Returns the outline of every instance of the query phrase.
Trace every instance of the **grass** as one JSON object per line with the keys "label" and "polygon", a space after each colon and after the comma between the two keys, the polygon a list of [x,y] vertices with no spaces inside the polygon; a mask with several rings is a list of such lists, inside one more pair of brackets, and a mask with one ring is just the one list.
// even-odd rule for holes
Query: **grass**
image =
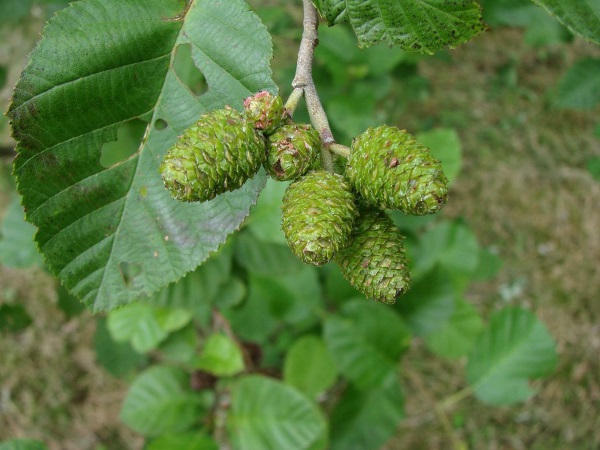
{"label": "grass", "polygon": [[[465,217],[482,243],[496,248],[506,264],[497,279],[473,286],[468,299],[486,314],[509,302],[534,309],[557,340],[560,357],[559,370],[548,380],[534,383],[540,394],[524,404],[508,408],[488,408],[469,397],[436,415],[435,408],[442,400],[464,388],[464,363],[447,362],[431,356],[418,340],[406,357],[402,375],[407,394],[407,417],[385,449],[446,449],[463,445],[475,449],[600,449],[600,302],[600,238],[597,231],[600,220],[600,185],[584,170],[587,159],[600,155],[600,143],[594,133],[598,114],[560,111],[552,107],[549,93],[573,61],[585,56],[600,56],[600,49],[580,41],[536,50],[524,45],[521,30],[495,30],[450,53],[450,57],[423,60],[418,70],[431,83],[428,99],[410,104],[409,113],[397,110],[393,122],[415,132],[424,124],[456,127],[463,143],[465,164],[444,213],[448,217]],[[53,280],[41,270],[16,271],[0,266],[0,297],[3,302],[20,302],[35,319],[33,326],[18,334],[3,334],[0,343],[0,438],[25,437],[42,439],[55,450],[98,449],[101,444],[112,450],[141,448],[142,440],[118,422],[118,413],[127,385],[107,374],[95,361],[93,346],[95,319],[87,313],[69,320],[57,307]],[[30,27],[23,48],[9,42],[13,59],[22,63],[37,29]],[[0,212],[6,207],[7,195],[0,191]],[[18,69],[11,69],[8,85],[18,77]],[[6,87],[2,92],[3,103],[8,97]]]}

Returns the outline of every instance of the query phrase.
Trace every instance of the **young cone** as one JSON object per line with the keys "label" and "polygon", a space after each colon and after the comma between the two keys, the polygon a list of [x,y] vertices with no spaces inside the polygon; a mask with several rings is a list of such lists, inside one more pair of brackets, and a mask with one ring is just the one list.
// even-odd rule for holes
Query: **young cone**
{"label": "young cone", "polygon": [[245,116],[252,124],[256,130],[261,132],[266,135],[274,133],[278,128],[282,126],[286,119],[289,117],[284,107],[283,100],[280,96],[274,96],[266,91],[261,91],[256,94],[245,99],[244,104]]}
{"label": "young cone", "polygon": [[160,168],[164,184],[174,198],[181,201],[207,201],[222,193],[240,188],[247,180],[255,175],[265,158],[265,141],[239,112],[229,108],[206,113],[180,137],[175,145],[169,149]]}
{"label": "young cone", "polygon": [[312,126],[303,124],[292,124],[290,125],[285,125],[280,128],[268,138],[267,147],[267,156],[264,166],[268,173],[275,179],[279,181],[293,180],[303,175],[310,169],[316,169],[320,162],[321,139],[318,133]]}
{"label": "young cone", "polygon": [[402,242],[403,238],[396,226],[385,212],[375,209],[366,209],[361,209],[351,236],[348,245],[337,253],[335,260],[338,264],[344,277],[348,280],[353,287],[368,297],[384,303],[393,304],[397,297],[409,289],[410,275],[404,247]]}
{"label": "young cone", "polygon": [[440,162],[431,156],[428,149],[419,143],[408,133],[395,127],[381,126],[368,129],[354,140],[346,168],[346,175],[353,187],[367,202],[382,209],[396,209],[411,215],[423,215],[437,212],[447,200],[447,187],[448,181],[442,170]]}
{"label": "young cone", "polygon": [[350,187],[346,180],[340,175],[323,171],[308,172],[310,173],[294,182],[288,187],[283,198],[282,211],[282,227],[288,243],[294,254],[304,262],[318,266],[322,265],[331,260],[335,253],[345,245],[351,233],[354,221],[358,213]]}

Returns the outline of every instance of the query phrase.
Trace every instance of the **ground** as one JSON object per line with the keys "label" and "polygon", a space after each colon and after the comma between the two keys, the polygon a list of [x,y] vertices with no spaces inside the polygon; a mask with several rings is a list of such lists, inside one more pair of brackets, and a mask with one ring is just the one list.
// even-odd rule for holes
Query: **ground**
{"label": "ground", "polygon": [[[418,70],[432,83],[429,99],[410,105],[410,114],[398,114],[393,121],[408,129],[419,129],[423,120],[457,128],[464,147],[464,167],[443,213],[447,217],[463,217],[474,229],[481,243],[496,248],[505,265],[495,280],[474,285],[467,298],[485,314],[508,302],[535,309],[558,343],[560,362],[557,372],[547,380],[534,383],[540,393],[525,404],[509,408],[490,408],[469,397],[445,409],[439,403],[465,387],[463,362],[445,362],[429,354],[417,340],[405,358],[401,376],[407,389],[407,417],[386,449],[442,449],[467,447],[477,449],[600,449],[600,286],[600,238],[597,231],[600,223],[600,184],[589,175],[584,164],[591,156],[600,156],[600,141],[594,134],[599,112],[565,112],[552,107],[549,92],[573,62],[584,56],[600,56],[600,49],[582,41],[536,49],[524,45],[522,31],[514,29],[493,30],[450,53],[453,64],[442,58],[425,59]],[[95,320],[88,312],[70,320],[57,308],[53,279],[40,269],[21,271],[0,267],[0,301],[22,303],[35,321],[25,332],[0,336],[0,439],[18,436],[42,439],[54,450],[91,450],[103,445],[112,450],[141,448],[142,441],[118,422],[118,411],[127,386],[107,373],[95,362],[93,347]],[[8,200],[5,191],[0,194],[0,217]],[[6,87],[0,96],[4,102],[8,98]],[[18,69],[8,75],[13,82]],[[33,40],[29,29],[26,42]]]}

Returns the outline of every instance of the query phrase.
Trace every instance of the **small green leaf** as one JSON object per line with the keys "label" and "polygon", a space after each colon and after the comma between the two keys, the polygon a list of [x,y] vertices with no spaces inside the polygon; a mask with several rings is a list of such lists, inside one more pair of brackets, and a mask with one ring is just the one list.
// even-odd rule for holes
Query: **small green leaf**
{"label": "small green leaf", "polygon": [[600,3],[594,0],[533,0],[533,2],[543,7],[572,31],[597,44],[600,45]]}
{"label": "small green leaf", "polygon": [[34,240],[34,236],[36,231],[36,227],[25,221],[25,215],[23,207],[20,205],[18,197],[14,196],[11,201],[6,211],[4,218],[0,227],[0,263],[7,267],[18,268],[27,268],[35,265],[39,266],[43,266],[43,260],[38,250]]}
{"label": "small green leaf", "polygon": [[600,102],[600,78],[597,73],[600,73],[600,59],[583,59],[574,64],[560,82],[558,88],[558,92],[556,100],[559,107],[578,110],[587,110],[594,109]]}
{"label": "small green leaf", "polygon": [[1,304],[0,307],[0,331],[16,332],[24,330],[32,324],[33,320],[22,305]]}
{"label": "small green leaf", "polygon": [[119,343],[113,340],[108,330],[106,323],[106,319],[102,318],[96,322],[96,332],[94,338],[94,346],[96,354],[96,359],[99,364],[105,368],[108,372],[117,377],[122,377],[129,374],[146,362],[146,357],[135,351],[128,342]]}
{"label": "small green leaf", "polygon": [[113,338],[118,342],[125,342],[129,341],[135,350],[140,353],[145,353],[155,348],[166,339],[169,333],[184,327],[192,318],[188,311],[180,309],[157,308],[143,303],[136,303],[111,312],[108,316],[108,328]]}
{"label": "small green leaf", "polygon": [[47,446],[43,443],[38,441],[26,439],[14,439],[0,443],[0,450],[47,450]]}
{"label": "small green leaf", "polygon": [[452,183],[459,173],[462,165],[462,149],[460,139],[456,131],[451,128],[440,128],[418,134],[417,139],[424,145],[430,149],[432,156],[441,161],[443,170],[450,183]]}
{"label": "small green leaf", "polygon": [[545,326],[529,311],[517,308],[506,308],[492,315],[488,327],[479,337],[476,344],[470,353],[467,368],[467,378],[478,398],[483,402],[494,405],[506,405],[526,400],[535,393],[528,385],[528,379],[544,377],[553,371],[557,362],[555,343]]}
{"label": "small green leaf", "polygon": [[334,362],[322,339],[313,335],[309,335],[296,340],[289,349],[284,363],[283,374],[283,378],[286,383],[296,388],[311,398],[315,398],[322,393],[331,387],[336,380],[337,376],[337,370]]}
{"label": "small green leaf", "polygon": [[594,157],[590,159],[589,159],[586,165],[588,171],[592,176],[595,180],[600,181],[600,157]]}
{"label": "small green leaf", "polygon": [[469,303],[463,300],[457,300],[454,309],[453,313],[447,323],[431,333],[425,336],[425,341],[430,350],[441,356],[452,359],[458,358],[468,353],[474,344],[476,339],[483,329],[483,322],[481,317],[473,306]]}
{"label": "small green leaf", "polygon": [[295,389],[280,382],[272,379],[256,376],[250,376],[240,380],[235,384],[231,393],[231,408],[227,417],[227,429],[234,450],[280,449],[291,450],[300,450],[309,449],[320,440],[327,426],[325,419],[317,406],[301,393]]}
{"label": "small green leaf", "polygon": [[237,344],[227,336],[220,333],[209,336],[204,345],[203,350],[196,362],[195,367],[203,370],[219,377],[228,377],[233,376],[243,371],[245,367],[243,355],[241,350]]}
{"label": "small green leaf", "polygon": [[165,435],[155,439],[148,445],[147,450],[218,450],[218,446],[216,442],[208,436],[201,433],[185,433]]}
{"label": "small green leaf", "polygon": [[383,382],[389,375],[396,372],[400,356],[408,347],[410,340],[410,334],[406,326],[399,316],[390,307],[363,299],[349,303],[342,308],[342,315],[329,316],[325,321],[324,328],[324,339],[328,349],[340,372],[360,389],[368,389]]}
{"label": "small green leaf", "polygon": [[120,415],[120,419],[134,430],[147,436],[157,436],[168,433],[175,433],[187,430],[198,420],[202,411],[202,402],[201,397],[190,390],[188,376],[184,371],[173,367],[155,366],[142,373],[133,382],[124,401]]}
{"label": "small green leaf", "polygon": [[403,50],[431,54],[446,46],[454,46],[466,42],[486,29],[481,17],[481,10],[478,4],[471,0],[399,0],[395,1],[367,0],[320,0],[316,5],[322,15],[330,25],[346,22],[350,23],[358,39],[360,47],[367,47],[381,42],[400,46]]}
{"label": "small green leaf", "polygon": [[400,422],[404,416],[404,399],[400,383],[397,374],[393,373],[384,380],[365,391],[361,391],[351,386],[344,393],[340,402],[333,411],[331,419],[331,450],[364,449],[379,449],[394,435]]}
{"label": "small green leaf", "polygon": [[247,294],[247,288],[245,283],[240,279],[236,277],[233,277],[222,284],[220,289],[213,300],[214,306],[220,309],[230,308],[238,305],[243,301]]}

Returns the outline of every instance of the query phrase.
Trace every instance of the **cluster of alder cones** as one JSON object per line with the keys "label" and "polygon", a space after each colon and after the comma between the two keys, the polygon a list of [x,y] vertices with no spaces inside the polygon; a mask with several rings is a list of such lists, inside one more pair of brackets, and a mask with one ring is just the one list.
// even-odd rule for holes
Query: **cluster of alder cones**
{"label": "cluster of alder cones", "polygon": [[406,132],[395,127],[383,126],[368,129],[354,140],[342,175],[321,169],[322,144],[319,135],[310,125],[293,123],[283,104],[281,97],[262,91],[245,100],[243,113],[227,107],[204,115],[182,135],[166,155],[160,169],[166,187],[176,200],[191,202],[208,201],[220,194],[239,188],[263,166],[274,179],[281,181],[294,180],[285,191],[282,207],[282,228],[292,252],[304,262],[318,266],[334,260],[353,287],[370,298],[386,303],[392,303],[409,288],[410,275],[402,236],[384,209],[395,209],[411,215],[435,214],[447,199],[447,179],[442,170],[440,162],[431,156],[428,149],[421,145]]}

